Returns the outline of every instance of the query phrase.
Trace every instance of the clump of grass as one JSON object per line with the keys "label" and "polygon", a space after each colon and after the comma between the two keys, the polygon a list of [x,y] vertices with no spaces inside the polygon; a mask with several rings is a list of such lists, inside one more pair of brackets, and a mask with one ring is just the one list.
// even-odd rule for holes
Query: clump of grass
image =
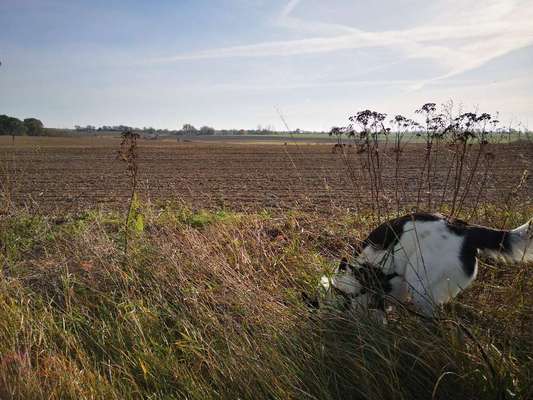
{"label": "clump of grass", "polygon": [[[50,217],[32,217],[21,212],[0,221],[0,241],[10,243],[1,253],[0,306],[0,398],[63,398],[312,399],[368,399],[527,398],[531,393],[531,316],[531,268],[524,267],[485,266],[477,283],[445,311],[444,318],[466,322],[496,371],[493,375],[478,346],[451,323],[428,324],[400,308],[386,327],[344,315],[310,313],[302,303],[301,292],[314,292],[320,274],[331,268],[336,256],[353,244],[347,240],[363,236],[373,227],[371,215],[340,213],[333,218],[302,212],[281,213],[235,214],[228,211],[198,212],[179,206],[153,208],[143,205],[144,229],[130,236],[128,262],[124,263],[120,215],[95,211],[62,219],[61,223]],[[533,210],[526,209],[508,216],[507,225]],[[479,218],[494,218],[495,210],[487,209]]]}

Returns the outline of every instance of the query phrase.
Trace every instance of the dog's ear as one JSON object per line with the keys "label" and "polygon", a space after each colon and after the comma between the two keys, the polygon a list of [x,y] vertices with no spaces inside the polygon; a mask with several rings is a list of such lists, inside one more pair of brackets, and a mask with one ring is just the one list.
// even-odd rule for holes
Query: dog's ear
{"label": "dog's ear", "polygon": [[349,265],[346,258],[344,257],[343,257],[340,262],[338,269],[338,271],[346,271],[348,269]]}

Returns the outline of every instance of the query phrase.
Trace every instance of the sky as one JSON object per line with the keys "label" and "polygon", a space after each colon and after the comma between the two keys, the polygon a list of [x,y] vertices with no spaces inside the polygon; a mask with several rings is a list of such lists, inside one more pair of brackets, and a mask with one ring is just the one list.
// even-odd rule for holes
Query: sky
{"label": "sky", "polygon": [[286,0],[0,0],[0,113],[22,118],[33,117],[41,119],[46,126],[68,128],[77,125],[119,125],[176,129],[187,123],[224,128],[284,127],[279,114],[283,115],[290,129],[323,130],[346,123],[349,116],[367,108],[393,115],[400,113],[411,117],[415,109],[427,102],[443,103],[452,100],[461,110],[500,113],[500,119],[506,123],[531,127],[533,121],[533,0]]}

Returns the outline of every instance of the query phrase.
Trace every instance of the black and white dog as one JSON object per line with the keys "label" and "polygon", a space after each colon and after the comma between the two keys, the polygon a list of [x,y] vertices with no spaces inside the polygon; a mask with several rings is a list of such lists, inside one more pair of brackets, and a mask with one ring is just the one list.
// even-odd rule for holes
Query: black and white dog
{"label": "black and white dog", "polygon": [[533,220],[513,230],[501,230],[480,226],[470,225],[460,220],[447,218],[439,214],[414,213],[383,223],[372,232],[363,243],[363,249],[356,257],[352,266],[343,259],[331,277],[322,276],[321,285],[326,292],[319,302],[321,306],[341,303],[351,309],[368,308],[384,309],[384,297],[391,297],[401,302],[411,302],[417,311],[427,316],[433,316],[435,306],[446,303],[471,284],[477,273],[477,254],[498,258],[510,262],[524,262],[533,261]]}

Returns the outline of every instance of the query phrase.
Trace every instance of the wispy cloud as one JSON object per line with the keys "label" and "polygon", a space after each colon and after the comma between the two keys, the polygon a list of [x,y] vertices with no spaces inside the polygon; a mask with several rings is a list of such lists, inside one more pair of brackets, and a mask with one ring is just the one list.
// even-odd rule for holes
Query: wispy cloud
{"label": "wispy cloud", "polygon": [[219,84],[210,86],[209,88],[195,87],[187,88],[192,92],[197,92],[203,89],[210,93],[217,92],[222,92],[226,93],[231,92],[254,91],[274,91],[300,89],[342,87],[340,88],[353,87],[363,87],[392,86],[407,90],[419,81],[414,80],[341,80],[337,81],[321,81],[278,83],[267,83],[235,84]]}
{"label": "wispy cloud", "polygon": [[447,72],[428,80],[420,81],[412,87],[416,89],[435,81],[448,78],[479,67],[496,58],[518,49],[533,45],[533,2],[512,0],[454,1],[448,11],[425,24],[408,29],[373,32],[362,31],[354,27],[299,19],[293,15],[296,8],[305,6],[304,0],[290,0],[281,10],[276,21],[278,25],[303,32],[322,33],[322,35],[303,39],[265,42],[246,45],[212,49],[157,59],[151,62],[167,63],[180,61],[219,58],[254,57],[273,57],[334,52],[365,48],[386,48],[401,52],[406,59],[420,58],[432,60],[439,65],[447,68]]}
{"label": "wispy cloud", "polygon": [[305,6],[304,0],[290,0],[282,9],[273,22],[277,26],[300,32],[301,33],[319,34],[327,36],[340,35],[359,32],[359,30],[342,24],[325,23],[317,20],[304,20],[293,16],[294,10],[300,5]]}
{"label": "wispy cloud", "polygon": [[290,15],[296,7],[300,4],[302,0],[289,0],[287,4],[283,7],[280,13],[280,17],[282,18],[286,18],[290,16]]}

